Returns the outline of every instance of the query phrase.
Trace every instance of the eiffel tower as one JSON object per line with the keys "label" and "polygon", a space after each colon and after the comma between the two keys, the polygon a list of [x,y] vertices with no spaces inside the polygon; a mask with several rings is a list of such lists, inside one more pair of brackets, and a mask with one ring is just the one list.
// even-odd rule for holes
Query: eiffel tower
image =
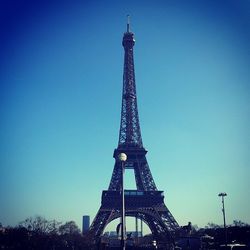
{"label": "eiffel tower", "polygon": [[114,151],[113,157],[115,158],[115,163],[111,179],[108,190],[102,191],[102,197],[101,206],[89,229],[90,234],[96,238],[100,237],[108,224],[115,219],[121,217],[121,190],[122,170],[121,163],[117,156],[121,153],[124,153],[128,156],[124,166],[125,169],[133,169],[134,171],[136,186],[136,190],[125,190],[125,215],[139,218],[147,224],[155,238],[163,238],[169,241],[173,239],[173,237],[180,227],[164,203],[164,198],[163,191],[158,191],[150,170],[146,157],[147,152],[143,146],[139,121],[136,90],[134,65],[133,50],[135,43],[134,35],[130,30],[130,24],[128,20],[127,26],[127,30],[124,34],[122,43],[125,52],[124,57],[123,87],[121,117],[119,137],[118,147]]}

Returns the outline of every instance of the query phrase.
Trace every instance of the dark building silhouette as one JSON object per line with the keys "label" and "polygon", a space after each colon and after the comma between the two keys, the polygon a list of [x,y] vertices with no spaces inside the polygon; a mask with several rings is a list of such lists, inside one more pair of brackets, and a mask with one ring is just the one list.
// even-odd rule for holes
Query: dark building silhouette
{"label": "dark building silhouette", "polygon": [[88,231],[90,226],[90,216],[86,215],[85,214],[82,218],[82,231],[83,233]]}

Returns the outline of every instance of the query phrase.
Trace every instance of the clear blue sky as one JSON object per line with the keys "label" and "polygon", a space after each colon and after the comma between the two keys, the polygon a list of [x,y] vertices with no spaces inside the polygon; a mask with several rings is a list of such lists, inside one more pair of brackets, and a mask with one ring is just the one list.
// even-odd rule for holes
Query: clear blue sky
{"label": "clear blue sky", "polygon": [[[61,221],[75,220],[80,227],[82,214],[89,214],[92,220],[100,206],[102,191],[108,188],[114,164],[113,151],[117,146],[120,120],[123,62],[122,36],[126,28],[126,15],[131,14],[131,28],[135,34],[136,44],[134,49],[139,113],[144,147],[148,150],[147,159],[158,189],[165,191],[165,203],[181,226],[190,222],[201,227],[210,222],[222,224],[221,202],[218,196],[218,192],[227,192],[225,206],[229,225],[235,219],[250,223],[250,165],[250,109],[250,1],[211,0],[199,1],[174,0],[142,1],[24,1],[0,0],[0,56],[0,142],[0,221],[5,225],[15,225],[29,216],[39,215]],[[128,189],[134,185],[131,174],[125,178]]]}

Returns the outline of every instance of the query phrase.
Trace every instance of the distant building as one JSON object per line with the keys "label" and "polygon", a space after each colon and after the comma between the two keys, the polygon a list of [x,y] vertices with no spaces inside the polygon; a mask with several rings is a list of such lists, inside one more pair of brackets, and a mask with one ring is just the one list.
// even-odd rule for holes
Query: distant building
{"label": "distant building", "polygon": [[90,216],[86,215],[85,214],[82,218],[82,232],[85,232],[89,230],[90,224]]}
{"label": "distant building", "polygon": [[[133,238],[140,237],[144,236],[142,234],[142,232],[138,231],[140,232],[132,231],[126,231],[126,234],[128,238]],[[112,238],[118,238],[121,236],[119,235],[118,235],[116,231],[108,231],[104,233],[104,236]]]}

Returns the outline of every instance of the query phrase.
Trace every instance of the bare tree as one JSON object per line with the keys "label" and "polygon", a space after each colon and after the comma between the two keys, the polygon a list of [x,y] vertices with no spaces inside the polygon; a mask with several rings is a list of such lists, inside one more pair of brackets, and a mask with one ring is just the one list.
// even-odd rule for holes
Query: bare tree
{"label": "bare tree", "polygon": [[74,221],[70,221],[68,222],[67,222],[59,227],[59,233],[63,235],[64,234],[71,234],[69,235],[75,234],[79,234],[80,232],[80,230]]}
{"label": "bare tree", "polygon": [[240,227],[245,227],[250,225],[246,223],[241,221],[242,220],[234,220],[233,222],[233,226]]}
{"label": "bare tree", "polygon": [[35,232],[33,233],[45,234],[54,233],[55,235],[58,231],[58,228],[61,223],[58,222],[54,220],[50,221],[41,216],[38,216],[34,217],[30,217],[21,222],[19,225],[25,228],[30,231]]}

